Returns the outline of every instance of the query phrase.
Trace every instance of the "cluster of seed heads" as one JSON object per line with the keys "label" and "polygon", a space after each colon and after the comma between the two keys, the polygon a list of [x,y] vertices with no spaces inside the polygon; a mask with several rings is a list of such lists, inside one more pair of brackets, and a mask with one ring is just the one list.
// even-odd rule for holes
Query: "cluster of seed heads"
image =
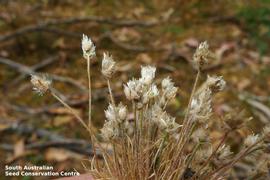
{"label": "cluster of seed heads", "polygon": [[[190,98],[190,102],[187,108],[185,117],[182,124],[178,124],[175,117],[171,116],[166,110],[168,103],[176,98],[178,90],[171,78],[167,77],[162,80],[160,84],[155,83],[156,67],[152,66],[141,66],[141,74],[140,78],[134,78],[123,84],[123,91],[127,100],[128,106],[122,103],[116,104],[110,88],[110,80],[117,70],[116,63],[113,58],[109,53],[103,53],[101,72],[107,81],[110,95],[110,101],[108,107],[105,111],[106,120],[100,132],[104,140],[114,145],[114,156],[113,160],[109,160],[104,152],[105,168],[94,170],[93,173],[98,173],[97,177],[109,178],[127,179],[131,173],[132,177],[139,177],[145,179],[159,175],[162,179],[168,176],[178,179],[186,179],[195,177],[195,179],[222,179],[225,172],[230,168],[240,159],[254,151],[260,146],[265,138],[270,138],[270,126],[265,127],[261,135],[251,135],[247,136],[244,142],[244,148],[234,158],[229,146],[223,140],[215,150],[210,142],[208,125],[212,114],[212,99],[214,94],[220,92],[225,88],[226,84],[222,76],[207,76],[206,80],[200,88],[195,91],[196,88],[197,78]],[[82,119],[60,98],[51,91],[51,86],[52,82],[47,75],[37,74],[31,76],[31,81],[34,91],[41,95],[47,92],[52,92],[53,96],[72,112],[77,119],[87,128]],[[209,49],[207,42],[203,42],[198,46],[193,57],[193,63],[198,72],[197,76],[198,78],[201,71],[214,55]],[[95,46],[91,39],[84,34],[81,43],[84,57],[90,66],[89,60],[96,56]],[[212,169],[208,167],[211,160],[217,163],[223,164],[220,168]],[[142,175],[141,168],[146,166],[149,174]],[[229,124],[226,125],[228,132],[237,129]],[[186,147],[189,142],[196,147],[192,150]],[[134,167],[129,166],[132,161]],[[162,167],[164,162],[167,167]],[[120,148],[116,148],[120,143]],[[224,138],[228,137],[225,133]],[[100,173],[104,170],[105,174]],[[187,155],[186,151],[191,153]]]}

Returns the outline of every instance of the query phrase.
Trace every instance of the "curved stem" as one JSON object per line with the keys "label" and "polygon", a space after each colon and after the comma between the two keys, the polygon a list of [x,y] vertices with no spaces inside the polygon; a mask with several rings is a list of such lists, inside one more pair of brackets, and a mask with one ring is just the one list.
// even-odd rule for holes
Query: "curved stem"
{"label": "curved stem", "polygon": [[83,126],[84,128],[85,126],[86,130],[90,132],[91,135],[92,133],[90,129],[85,123],[82,118],[78,115],[76,111],[66,103],[58,96],[53,92],[51,91],[52,96],[57,99],[60,103],[64,105],[64,107],[66,107],[76,118]]}

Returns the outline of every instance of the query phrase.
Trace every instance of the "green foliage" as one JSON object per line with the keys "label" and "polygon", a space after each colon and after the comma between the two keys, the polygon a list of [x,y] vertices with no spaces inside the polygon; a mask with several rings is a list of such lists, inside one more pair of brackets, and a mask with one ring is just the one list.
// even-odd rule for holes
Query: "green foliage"
{"label": "green foliage", "polygon": [[266,53],[266,52],[269,47],[267,41],[269,41],[270,39],[270,7],[269,9],[270,1],[268,0],[263,0],[265,1],[261,1],[261,3],[259,7],[255,6],[245,6],[240,9],[238,13],[238,17],[244,24],[245,29],[247,30],[253,41],[253,42],[257,47],[260,53],[262,54]]}
{"label": "green foliage", "polygon": [[178,25],[174,25],[172,24],[173,25],[169,25],[163,28],[165,29],[162,31],[166,32],[171,33],[175,35],[178,35],[184,32],[184,31],[183,27],[182,27]]}

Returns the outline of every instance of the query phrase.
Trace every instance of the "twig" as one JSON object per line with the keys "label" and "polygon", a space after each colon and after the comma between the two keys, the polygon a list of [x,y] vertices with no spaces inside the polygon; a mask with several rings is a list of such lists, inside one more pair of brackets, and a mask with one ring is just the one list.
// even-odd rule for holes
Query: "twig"
{"label": "twig", "polygon": [[[35,74],[36,72],[29,67],[25,65],[18,63],[6,58],[0,57],[0,63],[4,64],[8,66],[25,75]],[[75,80],[71,78],[58,75],[50,74],[52,75],[49,75],[53,80],[58,81],[64,82],[72,85],[78,88],[83,91],[86,91],[86,88],[79,83]]]}
{"label": "twig", "polygon": [[[7,133],[14,133],[25,136],[29,136],[33,134],[34,134],[39,138],[44,138],[48,140],[48,142],[36,143],[34,143],[26,145],[26,149],[32,150],[33,149],[43,149],[53,147],[62,148],[70,150],[74,152],[75,152],[86,155],[93,155],[93,150],[91,144],[90,145],[87,141],[80,139],[73,139],[67,138],[46,130],[44,129],[38,129],[30,125],[26,124],[13,123],[13,124],[9,125],[11,126],[3,131],[2,130],[2,134]],[[13,150],[13,146],[7,144],[5,145],[1,144],[0,147],[6,150]],[[98,150],[96,155],[100,156],[101,154]]]}
{"label": "twig", "polygon": [[41,31],[45,28],[51,26],[55,26],[81,23],[86,22],[92,22],[108,24],[118,26],[124,26],[129,27],[134,26],[147,27],[151,27],[156,25],[160,23],[156,21],[147,21],[127,20],[113,19],[109,18],[93,16],[89,16],[87,17],[74,17],[63,19],[54,19],[46,21],[47,22],[40,23],[33,25],[29,25],[21,28],[11,33],[10,33],[0,36],[0,42],[3,41],[9,40],[25,34],[37,31]]}
{"label": "twig", "polygon": [[[50,57],[49,57],[41,61],[41,62],[30,67],[32,71],[36,71],[47,66],[51,64],[57,60],[58,56],[52,56]],[[26,77],[26,76],[27,75],[23,74],[21,75],[12,81],[9,86],[11,86],[15,84],[19,84],[17,83]]]}

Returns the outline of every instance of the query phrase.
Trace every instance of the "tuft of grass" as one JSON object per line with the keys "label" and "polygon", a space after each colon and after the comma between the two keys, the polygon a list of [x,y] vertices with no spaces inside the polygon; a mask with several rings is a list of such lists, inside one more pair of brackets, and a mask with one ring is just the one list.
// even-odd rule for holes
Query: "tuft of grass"
{"label": "tuft of grass", "polygon": [[[67,108],[90,135],[93,149],[93,155],[90,166],[85,166],[94,178],[99,179],[139,180],[144,179],[175,179],[180,180],[191,179],[210,180],[223,179],[232,177],[231,171],[238,162],[248,158],[253,167],[251,172],[247,170],[245,177],[267,178],[267,165],[269,158],[263,150],[267,148],[265,142],[270,136],[270,126],[266,127],[260,134],[250,134],[244,138],[241,149],[237,152],[231,152],[228,137],[240,130],[252,119],[245,117],[243,113],[231,112],[218,120],[212,117],[212,100],[215,95],[224,89],[226,84],[221,76],[208,76],[204,83],[199,86],[202,70],[215,56],[210,50],[207,42],[201,43],[195,51],[192,62],[197,72],[190,96],[189,102],[185,111],[184,117],[177,119],[167,112],[167,105],[176,99],[178,89],[169,77],[163,79],[161,84],[155,83],[156,68],[152,66],[142,66],[140,78],[133,78],[123,85],[123,91],[128,101],[127,105],[116,101],[111,86],[111,81],[117,69],[117,65],[112,56],[107,53],[103,55],[101,72],[107,83],[109,94],[108,108],[104,111],[106,119],[102,129],[98,130],[100,136],[95,135],[97,131],[91,122],[91,92],[90,61],[95,55],[95,47],[91,39],[83,35],[82,46],[84,57],[87,61],[87,68],[89,84],[89,116],[88,123],[77,114],[75,110],[64,101],[52,87],[51,81],[45,75],[32,75],[31,81],[35,90],[39,95],[50,94]],[[210,138],[213,131],[219,131],[219,137],[215,142]],[[256,162],[259,158],[261,163]]]}

